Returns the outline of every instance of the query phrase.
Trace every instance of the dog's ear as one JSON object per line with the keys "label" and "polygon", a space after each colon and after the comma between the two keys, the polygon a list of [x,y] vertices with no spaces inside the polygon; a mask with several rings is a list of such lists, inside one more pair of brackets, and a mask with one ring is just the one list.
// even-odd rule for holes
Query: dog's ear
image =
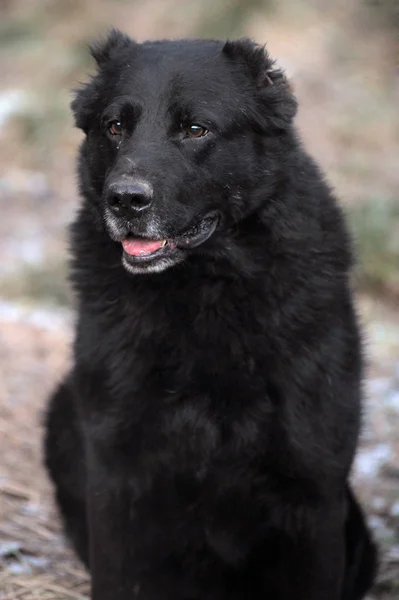
{"label": "dog's ear", "polygon": [[94,78],[90,82],[83,85],[73,91],[74,96],[70,105],[74,118],[76,127],[77,127],[83,130],[86,135],[88,133],[90,117],[93,111],[93,107],[98,98],[98,92],[97,94]]}
{"label": "dog's ear", "polygon": [[292,122],[297,110],[297,103],[292,91],[292,87],[282,70],[278,68],[270,57],[264,46],[261,46],[246,38],[235,41],[227,41],[223,48],[223,53],[232,61],[242,66],[252,79],[255,85],[255,94],[257,109],[254,117],[261,129],[269,129],[273,127],[284,130]]}
{"label": "dog's ear", "polygon": [[111,29],[105,39],[96,41],[90,45],[90,51],[92,56],[95,60],[99,68],[114,57],[120,52],[127,48],[135,46],[136,44],[129,36],[116,29]]}
{"label": "dog's ear", "polygon": [[224,54],[234,61],[243,65],[249,72],[255,81],[256,85],[260,88],[264,85],[273,83],[269,74],[274,68],[274,64],[264,47],[257,44],[248,38],[243,38],[236,41],[227,41],[223,48]]}
{"label": "dog's ear", "polygon": [[[93,113],[93,108],[100,96],[98,89],[97,80],[94,76],[90,82],[78,88],[74,92],[74,98],[71,103],[71,107],[75,120],[75,125],[86,133],[88,132],[90,115]],[[93,43],[90,47],[90,53],[95,60],[100,73],[104,65],[126,49],[134,47],[137,44],[128,36],[113,28],[108,34],[107,38]]]}

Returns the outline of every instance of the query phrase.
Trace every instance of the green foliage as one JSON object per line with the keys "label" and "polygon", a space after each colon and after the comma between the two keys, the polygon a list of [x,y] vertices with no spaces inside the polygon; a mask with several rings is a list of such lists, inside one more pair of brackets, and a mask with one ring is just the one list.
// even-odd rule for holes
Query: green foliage
{"label": "green foliage", "polygon": [[355,238],[358,257],[357,279],[360,286],[371,291],[388,292],[396,295],[399,294],[399,199],[391,199],[371,198],[351,208],[348,212],[349,219]]}
{"label": "green foliage", "polygon": [[72,121],[68,105],[68,98],[62,89],[61,93],[53,91],[52,96],[46,96],[44,92],[37,95],[10,119],[10,124],[16,134],[24,147],[29,148],[34,158],[36,167],[42,169],[47,169],[51,163],[52,155],[56,142],[65,130],[66,126],[72,126]]}
{"label": "green foliage", "polygon": [[399,29],[399,4],[398,0],[365,0],[366,5],[370,8],[372,13],[372,17],[380,24],[389,28]]}
{"label": "green foliage", "polygon": [[27,298],[35,302],[67,306],[71,304],[71,296],[67,281],[67,274],[66,265],[58,263],[56,264],[48,264],[37,266],[27,266],[11,274],[4,276],[0,279],[0,296],[7,299]]}
{"label": "green foliage", "polygon": [[198,17],[198,23],[196,27],[196,32],[198,36],[210,38],[230,38],[239,37],[245,35],[245,27],[247,16],[259,12],[271,11],[275,5],[275,0],[231,0],[227,2],[224,0],[205,0],[201,5],[201,11]]}
{"label": "green foliage", "polygon": [[2,51],[7,50],[12,51],[22,43],[27,40],[33,40],[37,37],[35,33],[28,23],[17,21],[5,20],[0,22],[0,47]]}

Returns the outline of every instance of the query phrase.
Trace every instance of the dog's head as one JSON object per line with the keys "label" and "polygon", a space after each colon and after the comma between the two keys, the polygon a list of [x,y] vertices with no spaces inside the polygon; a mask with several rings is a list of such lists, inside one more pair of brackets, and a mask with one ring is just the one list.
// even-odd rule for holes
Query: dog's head
{"label": "dog's head", "polygon": [[223,239],[223,234],[255,210],[272,193],[284,159],[284,140],[289,136],[296,105],[284,75],[275,67],[264,49],[248,40],[224,43],[217,41],[164,41],[139,44],[117,31],[112,31],[106,41],[93,46],[92,53],[98,65],[98,72],[91,82],[78,91],[72,105],[77,125],[86,133],[80,156],[80,177],[83,194],[95,205],[111,238],[122,246],[122,261],[129,272],[138,273],[161,271],[182,261],[191,254],[206,251]]}

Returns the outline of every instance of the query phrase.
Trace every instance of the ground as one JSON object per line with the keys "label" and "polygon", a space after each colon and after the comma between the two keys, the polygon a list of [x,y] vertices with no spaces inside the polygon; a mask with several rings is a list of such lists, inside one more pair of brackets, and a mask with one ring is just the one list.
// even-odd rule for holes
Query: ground
{"label": "ground", "polygon": [[[60,600],[88,598],[88,576],[68,547],[62,534],[50,484],[42,467],[42,422],[47,397],[68,367],[72,334],[73,317],[68,310],[31,308],[4,302],[0,307],[0,335],[1,395],[4,400],[0,407],[0,454],[2,458],[0,476],[0,600]],[[357,491],[366,508],[369,520],[381,547],[381,565],[378,583],[372,600],[395,600],[399,593],[399,320],[394,311],[377,301],[362,297],[359,302],[368,338],[369,374],[366,387],[367,398],[361,449],[357,457],[354,478]]]}

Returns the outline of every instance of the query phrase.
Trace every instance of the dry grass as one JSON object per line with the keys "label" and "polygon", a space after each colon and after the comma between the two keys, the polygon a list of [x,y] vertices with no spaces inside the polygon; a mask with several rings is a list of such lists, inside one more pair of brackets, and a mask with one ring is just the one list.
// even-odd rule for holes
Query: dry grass
{"label": "dry grass", "polygon": [[20,322],[1,322],[0,341],[1,386],[0,391],[0,454],[2,458],[0,474],[0,600],[26,599],[57,600],[69,599],[82,600],[88,597],[89,587],[88,576],[66,545],[62,533],[57,513],[52,500],[52,492],[41,464],[42,415],[46,397],[66,366],[70,339],[68,329],[60,325],[58,320],[51,320],[42,324],[34,325],[20,316]]}

